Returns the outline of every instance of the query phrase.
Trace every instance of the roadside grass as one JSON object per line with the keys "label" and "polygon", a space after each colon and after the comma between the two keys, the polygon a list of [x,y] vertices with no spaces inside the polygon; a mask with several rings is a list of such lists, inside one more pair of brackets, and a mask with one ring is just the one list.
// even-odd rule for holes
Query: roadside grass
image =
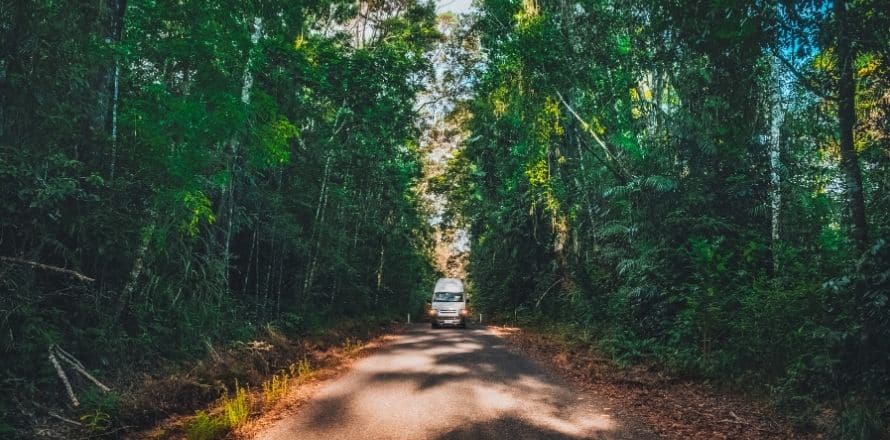
{"label": "roadside grass", "polygon": [[305,358],[290,365],[287,369],[273,375],[262,384],[262,399],[264,407],[269,407],[273,405],[284,397],[288,395],[293,386],[301,384],[310,379],[315,374],[309,360]]}
{"label": "roadside grass", "polygon": [[[330,340],[326,349],[317,346],[303,355],[302,359],[291,363],[260,382],[255,387],[239,385],[237,381],[233,393],[227,393],[209,408],[198,410],[179,425],[183,437],[189,440],[214,440],[225,438],[237,429],[264,412],[270,410],[292,393],[296,388],[319,376],[324,376],[324,370],[337,365],[345,360],[357,357],[367,346],[366,342],[355,336],[343,337],[342,333],[334,340]],[[272,345],[283,344],[286,337],[271,328],[268,331]],[[373,338],[373,334],[366,331],[368,338]],[[259,343],[251,347],[260,347]]]}
{"label": "roadside grass", "polygon": [[350,355],[355,353],[361,349],[364,343],[359,339],[350,337],[345,340],[342,347],[345,353]]}
{"label": "roadside grass", "polygon": [[[262,383],[259,391],[253,392],[249,387],[241,386],[236,382],[234,393],[222,396],[217,405],[209,410],[198,410],[185,424],[184,430],[186,440],[215,440],[226,437],[230,432],[246,424],[250,419],[252,414],[259,413],[272,407],[276,403],[284,398],[292,391],[294,387],[304,383],[314,376],[315,372],[309,360],[304,358],[273,375]],[[359,348],[354,348],[349,354],[357,352]],[[353,345],[357,343],[349,340],[348,344]]]}
{"label": "roadside grass", "polygon": [[291,377],[287,371],[283,371],[273,375],[269,380],[265,381],[262,385],[263,404],[268,407],[276,402],[286,395],[290,389]]}
{"label": "roadside grass", "polygon": [[187,424],[185,433],[188,440],[212,440],[220,438],[227,434],[231,428],[226,425],[225,421],[222,417],[211,415],[204,411],[198,411],[189,423]]}
{"label": "roadside grass", "polygon": [[236,383],[234,393],[224,395],[214,409],[197,411],[185,425],[185,437],[189,440],[214,440],[222,438],[229,434],[232,430],[244,425],[249,421],[251,414],[270,408],[289,394],[293,387],[303,383],[313,376],[314,372],[307,358],[292,364],[286,369],[274,374],[267,380],[263,382],[259,391],[255,393],[260,399],[255,398],[254,393],[247,387],[242,387]]}
{"label": "roadside grass", "polygon": [[222,405],[226,423],[229,427],[234,428],[244,424],[249,418],[251,406],[251,397],[246,388],[240,387],[236,384],[234,396],[230,397],[226,396],[223,400]]}
{"label": "roadside grass", "polygon": [[236,385],[234,394],[223,396],[216,411],[211,413],[202,410],[197,412],[193,418],[188,422],[185,429],[187,440],[214,440],[222,437],[232,430],[246,423],[250,415],[251,409],[251,396],[247,388]]}

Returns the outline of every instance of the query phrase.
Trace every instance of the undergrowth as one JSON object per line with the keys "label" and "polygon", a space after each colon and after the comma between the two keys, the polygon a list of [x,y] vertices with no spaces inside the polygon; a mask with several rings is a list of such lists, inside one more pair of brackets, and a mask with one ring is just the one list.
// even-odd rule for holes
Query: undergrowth
{"label": "undergrowth", "polygon": [[310,361],[305,358],[295,363],[292,363],[287,369],[274,374],[262,384],[262,393],[264,406],[270,406],[281,399],[286,396],[294,385],[298,385],[306,381],[313,375],[313,371]]}
{"label": "undergrowth", "polygon": [[356,352],[361,348],[363,344],[361,340],[352,338],[347,338],[343,344],[343,350],[348,354],[352,354]]}
{"label": "undergrowth", "polygon": [[[184,436],[189,440],[212,440],[222,438],[232,431],[248,422],[252,414],[268,409],[292,393],[295,388],[315,377],[323,364],[314,365],[308,355],[299,360],[291,363],[262,380],[254,382],[254,387],[236,382],[233,391],[224,395],[209,409],[198,410],[184,425]],[[386,319],[375,318],[368,320],[374,324],[365,323],[342,322],[338,331],[318,332],[317,337],[320,341],[332,337],[336,340],[321,342],[323,349],[339,349],[347,356],[352,356],[359,352],[364,344],[358,335],[365,335],[370,338],[375,332],[369,330],[376,327],[381,328]],[[290,340],[270,327],[268,333],[274,345],[286,344]],[[305,341],[300,347],[306,347]]]}
{"label": "undergrowth", "polygon": [[236,382],[234,395],[225,397],[222,402],[223,412],[227,424],[230,428],[234,428],[243,424],[247,421],[250,414],[251,402],[251,397],[246,388],[238,386]]}
{"label": "undergrowth", "polygon": [[220,438],[228,432],[230,428],[222,417],[217,416],[213,416],[204,411],[198,411],[190,422],[186,427],[186,438],[189,440],[212,440]]}

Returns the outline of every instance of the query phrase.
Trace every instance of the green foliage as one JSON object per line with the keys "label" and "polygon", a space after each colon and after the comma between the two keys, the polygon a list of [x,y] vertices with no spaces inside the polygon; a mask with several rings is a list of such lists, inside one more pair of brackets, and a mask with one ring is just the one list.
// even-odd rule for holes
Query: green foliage
{"label": "green foliage", "polygon": [[[611,2],[584,0],[567,7],[547,2],[482,1],[466,26],[465,47],[478,40],[481,50],[463,55],[472,60],[472,91],[453,111],[469,135],[438,188],[450,196],[452,217],[469,228],[471,240],[470,273],[478,309],[511,322],[566,321],[595,335],[619,363],[657,362],[679,374],[712,378],[740,385],[761,384],[789,411],[814,415],[816,405],[842,407],[838,421],[841,438],[871,438],[867,428],[890,420],[886,364],[890,365],[886,247],[884,240],[888,225],[885,183],[890,175],[885,147],[863,139],[888,136],[886,120],[874,116],[890,108],[872,98],[890,81],[890,64],[873,61],[890,43],[884,30],[858,28],[852,37],[857,45],[857,140],[870,229],[877,232],[864,255],[854,247],[848,200],[848,172],[838,160],[836,107],[810,91],[834,93],[838,83],[810,71],[807,63],[794,75],[774,54],[789,56],[793,47],[808,47],[794,56],[813,63],[831,53],[837,40],[829,3],[687,2]],[[849,2],[849,15],[888,28],[872,3]],[[771,156],[773,120],[779,130],[777,159]],[[872,402],[872,412],[845,402]],[[774,103],[780,103],[781,120],[772,112]],[[820,35],[801,43],[801,35]],[[820,69],[837,69],[823,62]]]}
{"label": "green foliage", "polygon": [[875,440],[882,439],[884,434],[880,415],[876,405],[861,403],[845,409],[840,416],[840,420],[835,429],[834,435],[840,439]]}
{"label": "green foliage", "polygon": [[251,398],[248,388],[239,386],[236,381],[233,394],[226,394],[221,398],[216,412],[212,414],[205,411],[198,411],[185,425],[186,438],[190,440],[213,440],[222,438],[233,429],[246,423],[250,415],[251,403]]}
{"label": "green foliage", "polygon": [[80,421],[87,430],[93,432],[101,432],[107,430],[111,425],[111,417],[107,414],[98,410],[94,410],[93,412],[89,412],[80,416]]}
{"label": "green foliage", "polygon": [[270,379],[262,384],[263,394],[263,403],[266,405],[271,405],[286,395],[290,386],[291,376],[285,371],[273,375]]}
{"label": "green foliage", "polygon": [[[7,189],[0,198],[0,255],[76,271],[98,281],[88,283],[59,271],[0,260],[0,391],[21,394],[20,401],[60,402],[64,397],[45,355],[48,345],[57,343],[73,353],[98,377],[117,377],[121,370],[137,375],[163,361],[205,355],[205,341],[245,339],[272,322],[293,333],[315,331],[335,320],[392,318],[417,307],[433,275],[430,253],[432,234],[416,187],[421,170],[415,103],[431,67],[427,53],[439,39],[433,5],[412,0],[371,4],[375,32],[360,37],[346,29],[364,20],[350,2],[227,2],[210,6],[187,2],[105,1],[88,5],[66,0],[15,3],[0,9],[0,187]],[[116,410],[98,404],[85,411],[92,427],[121,423]],[[207,416],[196,422],[195,435],[213,437],[218,424]],[[322,32],[319,22],[342,31]]]}
{"label": "green foliage", "polygon": [[117,394],[113,392],[103,392],[92,389],[82,394],[79,399],[83,413],[82,419],[85,418],[95,421],[104,421],[106,424],[120,415],[121,397]]}
{"label": "green foliage", "polygon": [[210,415],[203,411],[199,411],[188,424],[186,428],[186,438],[189,440],[215,440],[223,437],[230,429],[223,418]]}
{"label": "green foliage", "polygon": [[245,387],[240,387],[236,382],[234,395],[224,397],[221,404],[222,410],[222,417],[228,427],[233,428],[243,425],[247,421],[250,414],[251,401],[251,397],[248,391]]}

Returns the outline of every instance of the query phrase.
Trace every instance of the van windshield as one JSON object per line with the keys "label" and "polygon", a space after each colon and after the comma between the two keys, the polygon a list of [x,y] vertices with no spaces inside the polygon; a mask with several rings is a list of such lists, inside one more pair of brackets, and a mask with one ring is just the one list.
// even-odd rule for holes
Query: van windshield
{"label": "van windshield", "polygon": [[438,293],[434,293],[433,300],[435,302],[459,302],[463,301],[463,293],[440,292],[436,292]]}

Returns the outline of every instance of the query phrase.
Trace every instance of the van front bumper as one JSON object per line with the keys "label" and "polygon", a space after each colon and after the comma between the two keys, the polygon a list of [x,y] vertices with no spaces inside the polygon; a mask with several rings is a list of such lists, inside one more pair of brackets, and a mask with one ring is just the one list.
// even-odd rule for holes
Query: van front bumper
{"label": "van front bumper", "polygon": [[439,311],[431,315],[430,318],[431,322],[437,325],[453,325],[457,326],[460,325],[464,325],[466,317],[458,311],[446,310],[448,311]]}

